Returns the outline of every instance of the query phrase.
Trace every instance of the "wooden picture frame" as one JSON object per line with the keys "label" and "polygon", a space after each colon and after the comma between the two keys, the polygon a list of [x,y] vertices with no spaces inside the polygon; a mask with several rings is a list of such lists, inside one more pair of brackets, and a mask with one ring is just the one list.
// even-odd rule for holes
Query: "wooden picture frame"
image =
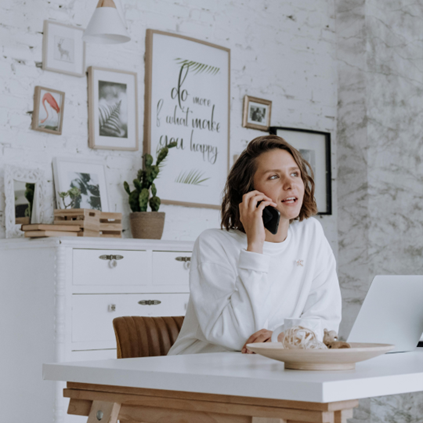
{"label": "wooden picture frame", "polygon": [[271,119],[272,101],[250,96],[245,95],[243,105],[243,115],[242,126],[246,128],[255,129],[264,131],[268,131],[270,126]]}
{"label": "wooden picture frame", "polygon": [[221,194],[224,187],[229,169],[230,127],[230,49],[204,41],[176,34],[151,29],[147,29],[146,40],[145,114],[144,129],[144,152],[156,156],[158,150],[172,141],[177,141],[177,147],[170,150],[156,183],[158,194],[164,204],[220,209],[221,205]]}
{"label": "wooden picture frame", "polygon": [[45,20],[43,28],[43,48],[42,69],[45,70],[74,76],[85,77],[85,42],[82,40],[84,29],[70,25],[64,24],[58,22]]}
{"label": "wooden picture frame", "polygon": [[34,95],[34,109],[32,115],[32,129],[38,131],[44,132],[61,136],[62,132],[65,98],[65,92],[64,92],[49,88],[36,85]]}
{"label": "wooden picture frame", "polygon": [[139,149],[138,132],[138,101],[137,74],[133,72],[91,66],[88,69],[88,103],[89,109],[88,113],[89,129],[89,147],[95,149],[105,149],[116,150],[135,151]]}
{"label": "wooden picture frame", "polygon": [[315,196],[318,209],[318,215],[332,215],[332,187],[331,164],[331,134],[327,132],[304,129],[283,127],[269,127],[270,134],[278,135],[283,138],[290,144],[298,150],[303,157],[311,166],[314,172],[315,190]]}

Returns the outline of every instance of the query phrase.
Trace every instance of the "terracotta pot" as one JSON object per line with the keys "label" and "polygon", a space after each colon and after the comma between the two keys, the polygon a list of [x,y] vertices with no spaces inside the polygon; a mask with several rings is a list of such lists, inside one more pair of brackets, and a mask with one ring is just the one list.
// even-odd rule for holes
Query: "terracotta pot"
{"label": "terracotta pot", "polygon": [[133,238],[142,239],[161,239],[163,233],[165,217],[165,212],[152,212],[134,212],[129,215],[130,220],[131,230]]}

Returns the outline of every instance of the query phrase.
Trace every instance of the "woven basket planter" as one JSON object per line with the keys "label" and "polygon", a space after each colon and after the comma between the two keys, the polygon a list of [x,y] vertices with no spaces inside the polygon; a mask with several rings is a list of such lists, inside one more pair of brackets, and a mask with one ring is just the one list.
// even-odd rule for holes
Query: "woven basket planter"
{"label": "woven basket planter", "polygon": [[165,212],[134,212],[129,215],[130,220],[131,230],[133,238],[142,239],[161,239],[163,233],[165,217]]}

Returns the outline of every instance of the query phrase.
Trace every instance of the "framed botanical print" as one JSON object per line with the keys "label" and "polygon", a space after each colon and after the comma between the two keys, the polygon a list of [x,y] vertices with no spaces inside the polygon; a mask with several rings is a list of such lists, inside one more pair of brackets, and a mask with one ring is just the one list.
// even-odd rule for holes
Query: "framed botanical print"
{"label": "framed botanical print", "polygon": [[63,122],[65,93],[64,92],[36,85],[34,95],[34,108],[32,116],[32,129],[57,135],[61,135]]}
{"label": "framed botanical print", "polygon": [[144,152],[156,155],[158,150],[172,142],[177,142],[177,147],[172,149],[161,167],[160,176],[156,184],[163,204],[171,204],[220,209],[221,198],[229,168],[229,124],[230,102],[230,49],[192,38],[166,32],[148,29],[146,40],[146,83],[144,131]]}
{"label": "framed botanical print", "polygon": [[74,202],[72,208],[78,209],[79,208],[93,209],[108,212],[109,210],[105,169],[103,164],[95,161],[67,158],[53,158],[53,164],[54,182],[56,198],[56,204],[58,209],[65,208],[58,193],[65,192],[72,188],[76,188],[80,191],[80,195]]}
{"label": "framed botanical print", "polygon": [[134,151],[138,150],[138,135],[137,74],[133,72],[129,72],[95,67],[88,67],[89,141],[89,147],[96,149],[129,150]]}
{"label": "framed botanical print", "polygon": [[242,126],[247,128],[268,131],[270,124],[272,104],[271,100],[266,100],[246,95],[244,98],[243,111],[243,121]]}
{"label": "framed botanical print", "polygon": [[85,44],[82,39],[84,29],[52,21],[44,20],[43,37],[43,54],[42,69],[44,70],[62,73],[75,76],[85,77]]}
{"label": "framed botanical print", "polygon": [[270,133],[280,136],[299,151],[302,156],[310,165],[313,171],[315,186],[315,195],[318,211],[318,215],[332,215],[332,209],[331,159],[331,136],[329,132],[318,131],[294,128],[280,127],[269,127]]}

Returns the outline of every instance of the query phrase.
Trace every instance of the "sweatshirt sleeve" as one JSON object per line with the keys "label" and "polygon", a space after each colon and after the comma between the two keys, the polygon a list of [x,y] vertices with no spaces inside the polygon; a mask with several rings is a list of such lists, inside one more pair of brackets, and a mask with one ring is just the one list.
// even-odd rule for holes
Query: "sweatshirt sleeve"
{"label": "sweatshirt sleeve", "polygon": [[248,338],[255,332],[263,328],[267,317],[265,304],[269,291],[268,272],[271,258],[265,255],[241,250],[236,266],[237,274],[230,264],[222,247],[217,243],[200,238],[196,244],[196,262],[190,273],[190,293],[199,324],[204,336],[209,343],[217,344],[229,349],[240,350]]}
{"label": "sweatshirt sleeve", "polygon": [[319,225],[319,246],[316,258],[316,268],[310,292],[307,298],[302,317],[317,317],[322,319],[322,329],[334,330],[338,332],[340,322],[342,315],[342,299],[336,269],[336,261],[331,248],[323,232],[323,228]]}

